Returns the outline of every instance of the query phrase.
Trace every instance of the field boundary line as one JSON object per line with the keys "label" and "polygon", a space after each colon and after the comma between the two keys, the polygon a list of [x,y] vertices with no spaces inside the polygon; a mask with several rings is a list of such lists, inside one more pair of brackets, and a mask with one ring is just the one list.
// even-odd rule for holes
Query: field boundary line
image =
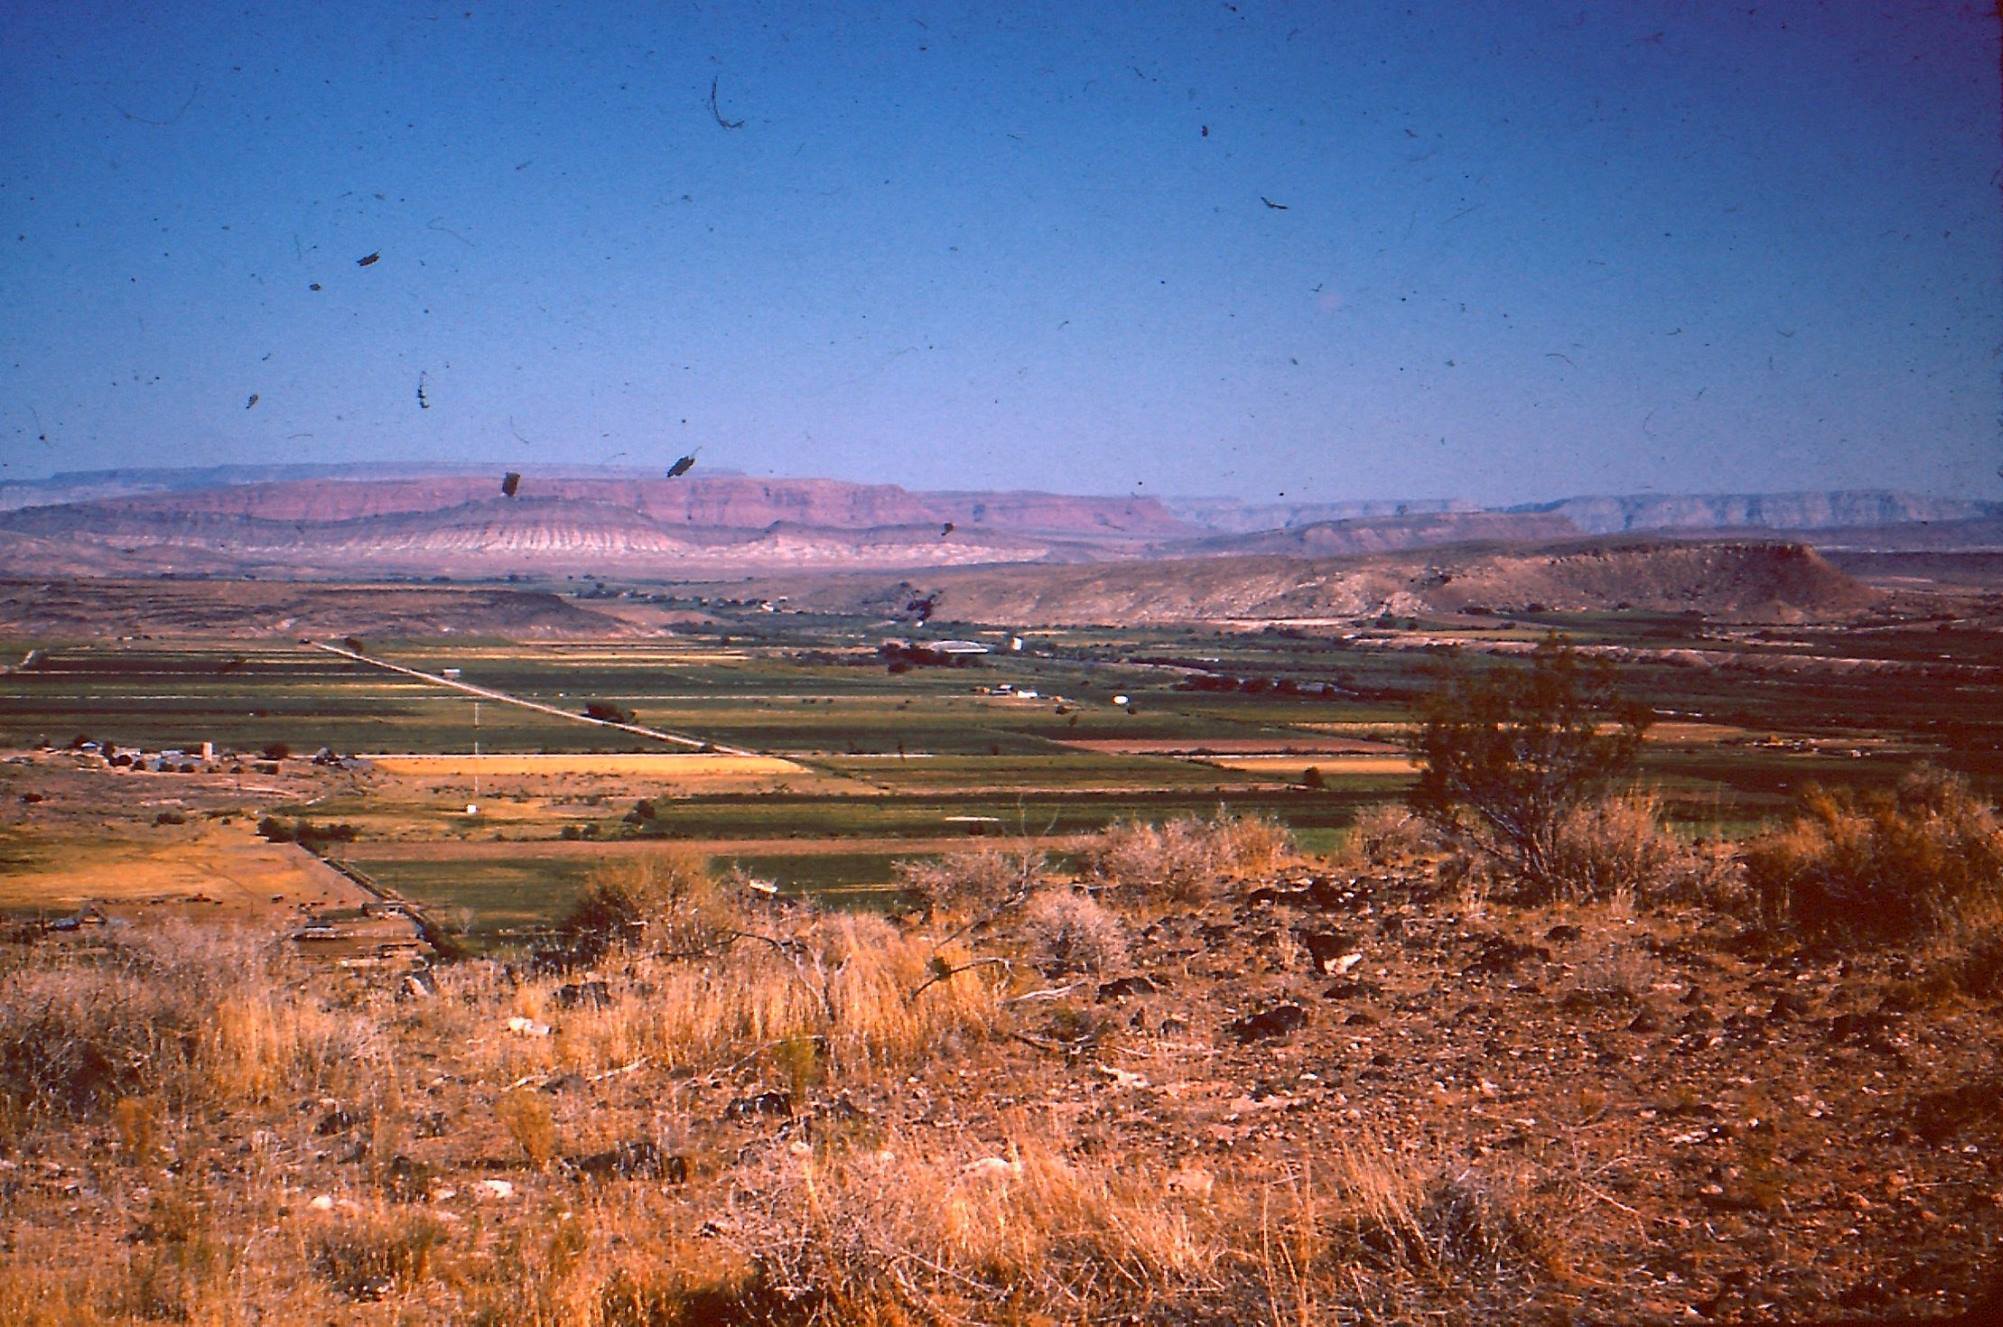
{"label": "field boundary line", "polygon": [[524,708],[581,723],[629,732],[639,736],[700,750],[745,757],[774,759],[797,765],[787,758],[636,724],[615,723],[516,696],[490,688],[396,664],[342,647],[308,639],[302,643],[336,655],[478,697]]}

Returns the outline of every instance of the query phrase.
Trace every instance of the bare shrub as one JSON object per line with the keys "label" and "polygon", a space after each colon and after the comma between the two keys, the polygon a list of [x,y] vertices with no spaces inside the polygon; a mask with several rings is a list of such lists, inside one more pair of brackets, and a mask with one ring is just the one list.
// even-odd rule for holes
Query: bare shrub
{"label": "bare shrub", "polygon": [[1006,849],[992,844],[953,853],[934,859],[912,859],[893,863],[892,871],[898,884],[931,911],[984,919],[1023,903],[1049,876],[1049,862],[1043,853],[1030,848]]}
{"label": "bare shrub", "polygon": [[1213,818],[1183,817],[1157,824],[1139,821],[1119,822],[1102,831],[1084,853],[1088,872],[1119,892],[1114,897],[1139,904],[1186,905],[1205,900],[1225,876],[1269,874],[1294,855],[1293,842],[1284,827],[1266,817],[1234,815],[1221,810]]}
{"label": "bare shrub", "polygon": [[1034,962],[1051,973],[1077,972],[1096,973],[1121,965],[1128,951],[1128,938],[1122,921],[1089,895],[1067,889],[1050,889],[1035,894],[1025,909],[1022,924]]}
{"label": "bare shrub", "polygon": [[1951,933],[1995,916],[2003,906],[2003,831],[1992,808],[1973,794],[1964,779],[1925,765],[1912,770],[1893,791],[1856,794],[1811,788],[1792,823],[1757,838],[1745,851],[1747,879],[1764,922],[1791,925],[1815,937],[1852,941],[1905,939]]}
{"label": "bare shrub", "polygon": [[712,947],[735,926],[735,910],[700,855],[666,847],[658,852],[605,860],[594,868],[560,926],[574,954],[583,961],[594,961],[612,946],[642,947],[659,952],[700,953]]}
{"label": "bare shrub", "polygon": [[1632,899],[1662,886],[1687,855],[1686,847],[1662,824],[1660,795],[1650,792],[1637,792],[1575,803],[1560,813],[1551,829],[1547,869],[1550,896],[1571,901],[1604,900],[1620,894]]}
{"label": "bare shrub", "polygon": [[1408,808],[1397,805],[1382,805],[1367,809],[1357,815],[1345,844],[1346,854],[1352,859],[1376,866],[1399,865],[1420,857],[1436,847],[1436,842],[1425,822]]}
{"label": "bare shrub", "polygon": [[1451,671],[1421,707],[1422,725],[1411,744],[1421,772],[1409,798],[1412,808],[1449,839],[1507,863],[1533,900],[1553,897],[1565,888],[1554,861],[1560,827],[1569,812],[1633,770],[1650,712],[1615,696],[1611,664],[1583,656],[1553,638],[1539,644],[1526,669],[1507,664],[1485,672]]}

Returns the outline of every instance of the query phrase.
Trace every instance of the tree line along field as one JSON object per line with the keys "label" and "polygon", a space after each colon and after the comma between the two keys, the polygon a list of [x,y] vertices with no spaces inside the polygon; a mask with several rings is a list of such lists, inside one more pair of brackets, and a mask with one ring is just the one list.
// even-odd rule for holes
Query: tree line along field
{"label": "tree line along field", "polygon": [[[1399,797],[1409,778],[1388,756],[1450,641],[1527,643],[1556,625],[1582,644],[1614,647],[1623,690],[1663,716],[1641,768],[1688,834],[1738,834],[1784,806],[1808,782],[1877,787],[1922,755],[1995,786],[2003,697],[1988,663],[1940,665],[1937,633],[1724,632],[1687,619],[1606,615],[1449,635],[1441,623],[1359,633],[1064,630],[1036,634],[1024,654],[1006,653],[997,634],[950,623],[924,635],[983,637],[998,649],[975,667],[889,671],[875,653],[881,625],[775,614],[664,640],[528,646],[478,641],[366,642],[372,656],[579,713],[593,699],[629,708],[641,724],[786,758],[794,768],[750,778],[642,773],[608,758],[675,749],[632,733],[484,700],[475,733],[473,697],[298,644],[4,642],[0,658],[34,661],[0,675],[0,742],[13,748],[89,735],[129,746],[254,750],[281,741],[295,752],[412,753],[605,754],[601,772],[526,773],[519,762],[482,779],[475,764],[338,781],[288,812],[354,824],[358,840],[342,850],[391,886],[451,907],[533,918],[562,907],[593,844],[627,839],[841,841],[842,855],[763,853],[755,868],[796,889],[883,885],[903,843],[977,825],[1016,836],[1066,836],[1129,818],[1157,819],[1230,807],[1273,816],[1312,850],[1333,848],[1360,809]],[[418,863],[379,845],[565,840],[578,855]],[[1759,667],[1691,667],[1659,651],[1698,646]],[[1861,657],[1892,663],[1897,673],[1861,671],[1845,662]],[[1477,654],[1472,667],[1507,666]]]}

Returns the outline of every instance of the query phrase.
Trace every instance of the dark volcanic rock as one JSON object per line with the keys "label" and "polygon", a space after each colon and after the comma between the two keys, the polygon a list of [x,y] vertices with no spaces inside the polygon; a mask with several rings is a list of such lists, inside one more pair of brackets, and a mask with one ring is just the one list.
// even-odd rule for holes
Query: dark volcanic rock
{"label": "dark volcanic rock", "polygon": [[1225,1032],[1241,1043],[1284,1037],[1306,1025],[1308,1020],[1306,1010],[1299,1005],[1288,1003],[1234,1020],[1225,1026]]}
{"label": "dark volcanic rock", "polygon": [[588,981],[559,986],[552,995],[557,1007],[562,1009],[595,1008],[608,1007],[612,1002],[612,997],[606,983],[602,981]]}
{"label": "dark volcanic rock", "polygon": [[640,1140],[620,1143],[607,1150],[574,1160],[572,1164],[580,1175],[596,1179],[627,1178],[664,1178],[673,1183],[686,1182],[687,1162],[682,1156],[665,1153],[652,1141]]}
{"label": "dark volcanic rock", "polygon": [[1351,938],[1335,932],[1312,932],[1302,931],[1299,936],[1306,947],[1317,970],[1325,974],[1339,958],[1354,951],[1354,944]]}
{"label": "dark volcanic rock", "polygon": [[793,1102],[790,1092],[775,1089],[732,1100],[727,1106],[724,1113],[726,1119],[748,1118],[759,1115],[790,1115],[793,1110]]}
{"label": "dark volcanic rock", "polygon": [[1130,975],[1101,983],[1097,990],[1097,998],[1102,1001],[1130,996],[1156,994],[1159,988],[1156,982],[1143,975]]}

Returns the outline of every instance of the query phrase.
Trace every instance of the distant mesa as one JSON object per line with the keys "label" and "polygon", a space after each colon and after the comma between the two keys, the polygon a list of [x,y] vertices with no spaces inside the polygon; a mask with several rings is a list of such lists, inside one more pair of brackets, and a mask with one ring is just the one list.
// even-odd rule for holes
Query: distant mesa
{"label": "distant mesa", "polygon": [[[1453,547],[1523,548],[1578,538],[1650,532],[1675,539],[1780,538],[1844,551],[1951,550],[2003,544],[2003,504],[1874,490],[1751,495],[1584,497],[1492,511],[1454,500],[1253,503],[1234,499],[1072,495],[1029,491],[928,491],[816,478],[761,478],[704,470],[679,474],[585,467],[539,471],[532,486],[503,466],[299,466],[92,472],[0,485],[0,562],[21,575],[256,574],[263,577],[605,575],[681,580],[808,571],[897,570],[1029,564],[1047,569],[1106,563],[1317,561]],[[1507,602],[1469,592],[1461,602]]]}

